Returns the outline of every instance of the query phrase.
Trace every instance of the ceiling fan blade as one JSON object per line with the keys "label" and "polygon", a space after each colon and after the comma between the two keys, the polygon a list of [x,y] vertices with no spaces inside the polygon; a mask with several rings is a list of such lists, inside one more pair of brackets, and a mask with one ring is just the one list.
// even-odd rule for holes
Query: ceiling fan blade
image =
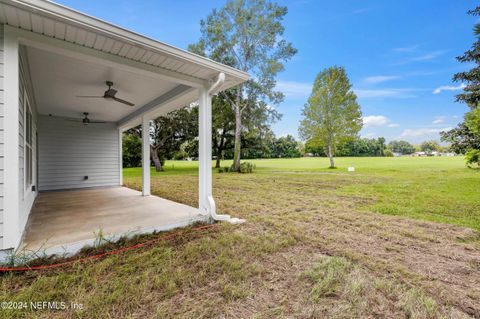
{"label": "ceiling fan blade", "polygon": [[120,99],[120,98],[115,97],[111,98],[115,101],[117,101],[117,102],[125,104],[130,106],[134,106],[134,104],[125,100]]}
{"label": "ceiling fan blade", "polygon": [[84,95],[86,96],[75,96],[78,98],[104,98],[104,96],[88,96]]}
{"label": "ceiling fan blade", "polygon": [[50,114],[49,113],[49,117],[65,120],[67,121],[80,122],[82,121],[82,119],[76,118],[66,117],[62,116],[58,116]]}
{"label": "ceiling fan blade", "polygon": [[108,123],[106,121],[92,120],[90,120],[89,123],[99,124],[103,124]]}

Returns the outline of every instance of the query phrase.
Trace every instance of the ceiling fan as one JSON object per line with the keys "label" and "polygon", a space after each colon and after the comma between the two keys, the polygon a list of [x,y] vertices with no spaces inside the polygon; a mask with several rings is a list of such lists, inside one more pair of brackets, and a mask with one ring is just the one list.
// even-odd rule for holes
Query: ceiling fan
{"label": "ceiling fan", "polygon": [[106,84],[109,88],[105,91],[103,96],[76,96],[79,98],[103,98],[107,100],[111,100],[130,106],[134,106],[134,104],[130,102],[116,97],[116,94],[118,91],[112,88],[114,82],[110,81],[106,81]]}
{"label": "ceiling fan", "polygon": [[81,122],[86,126],[90,124],[90,123],[101,124],[108,123],[105,121],[92,120],[88,118],[89,113],[87,112],[83,112],[84,118],[74,118],[58,116],[55,116],[51,114],[48,115],[51,117],[63,119],[69,121],[77,122]]}

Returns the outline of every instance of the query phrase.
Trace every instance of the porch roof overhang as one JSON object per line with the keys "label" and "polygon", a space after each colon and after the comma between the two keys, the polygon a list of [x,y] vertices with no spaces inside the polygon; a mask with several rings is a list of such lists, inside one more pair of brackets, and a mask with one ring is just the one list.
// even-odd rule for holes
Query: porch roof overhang
{"label": "porch roof overhang", "polygon": [[[225,81],[212,93],[216,93],[234,86],[246,81],[249,77],[247,73],[209,59],[158,41],[52,2],[43,0],[0,0],[0,23],[11,26],[25,45],[75,58],[83,56],[92,56],[103,64],[113,67],[121,66],[123,70],[130,70],[135,69],[139,74],[154,75],[163,81],[174,83],[174,87],[165,92],[140,105],[129,114],[115,120],[120,127],[127,128],[140,124],[139,116],[148,113],[152,118],[188,104],[198,98],[196,88],[207,87],[215,80],[220,73],[225,73]],[[160,104],[162,111],[158,111]]]}

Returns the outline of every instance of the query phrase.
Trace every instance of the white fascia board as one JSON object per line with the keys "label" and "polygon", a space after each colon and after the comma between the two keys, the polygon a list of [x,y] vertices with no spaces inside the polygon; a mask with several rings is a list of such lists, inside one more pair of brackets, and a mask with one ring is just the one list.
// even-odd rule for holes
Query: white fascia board
{"label": "white fascia board", "polygon": [[80,12],[50,1],[38,0],[0,0],[0,3],[4,3],[22,9],[27,10],[35,14],[42,15],[55,20],[78,26],[93,32],[141,47],[145,49],[155,51],[161,54],[169,56],[202,66],[218,72],[222,72],[230,76],[237,78],[242,81],[246,81],[250,77],[248,73],[239,70],[196,54],[186,51],[131,31]]}

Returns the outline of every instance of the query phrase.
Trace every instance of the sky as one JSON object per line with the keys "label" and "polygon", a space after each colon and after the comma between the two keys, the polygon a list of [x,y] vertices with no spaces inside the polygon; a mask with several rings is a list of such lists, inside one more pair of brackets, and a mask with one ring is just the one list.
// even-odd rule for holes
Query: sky
{"label": "sky", "polygon": [[[277,2],[288,7],[288,13],[284,21],[285,31],[284,38],[292,43],[298,52],[285,66],[285,70],[277,76],[277,89],[285,94],[285,100],[275,107],[284,117],[271,127],[278,136],[290,134],[297,138],[302,109],[308,98],[315,77],[324,68],[335,65],[345,67],[362,110],[364,126],[360,133],[362,137],[374,138],[382,136],[388,140],[401,139],[416,143],[431,139],[439,140],[439,132],[453,127],[461,121],[468,107],[454,101],[463,84],[452,82],[452,74],[469,69],[472,65],[459,63],[455,58],[471,47],[474,41],[473,26],[480,19],[465,13],[476,6],[475,0],[405,0],[401,1],[387,0],[291,0]],[[104,20],[183,49],[200,38],[200,20],[206,18],[213,8],[220,8],[225,4],[225,0],[200,1],[120,0],[113,1],[57,0],[57,2]]]}

